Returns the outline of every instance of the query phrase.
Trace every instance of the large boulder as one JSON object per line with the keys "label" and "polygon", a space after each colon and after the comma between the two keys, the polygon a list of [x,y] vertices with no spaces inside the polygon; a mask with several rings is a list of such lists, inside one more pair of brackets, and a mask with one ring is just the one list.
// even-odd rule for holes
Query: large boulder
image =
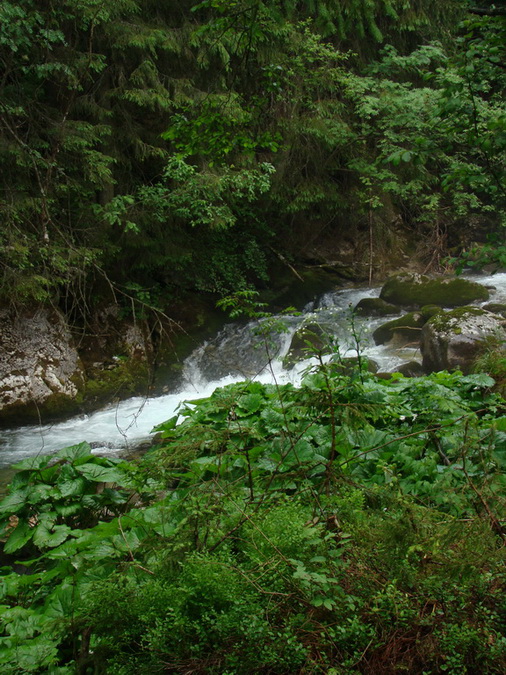
{"label": "large boulder", "polygon": [[83,368],[71,335],[63,316],[57,310],[41,308],[16,314],[7,309],[0,310],[0,419],[4,421],[9,419],[26,421],[36,421],[41,418],[64,412],[70,405],[74,405],[84,386]]}
{"label": "large boulder", "polygon": [[399,344],[406,344],[416,342],[420,339],[421,330],[426,320],[421,312],[411,312],[399,318],[385,323],[378,327],[373,333],[373,338],[376,345],[381,345],[391,341],[393,339]]}
{"label": "large boulder", "polygon": [[476,301],[489,299],[489,291],[485,286],[462,278],[451,277],[447,278],[431,278],[424,275],[409,273],[400,273],[387,280],[380,293],[380,298],[391,304],[413,308],[417,308],[427,305],[434,305],[450,308],[464,306]]}
{"label": "large boulder", "polygon": [[358,315],[376,317],[392,315],[398,314],[398,307],[379,298],[374,298],[370,297],[361,299],[356,306],[355,310]]}
{"label": "large boulder", "polygon": [[468,373],[483,347],[484,340],[489,337],[498,336],[505,340],[504,320],[499,316],[477,307],[462,307],[445,313],[436,315],[429,320],[422,329],[421,346],[424,370],[428,372],[457,369]]}

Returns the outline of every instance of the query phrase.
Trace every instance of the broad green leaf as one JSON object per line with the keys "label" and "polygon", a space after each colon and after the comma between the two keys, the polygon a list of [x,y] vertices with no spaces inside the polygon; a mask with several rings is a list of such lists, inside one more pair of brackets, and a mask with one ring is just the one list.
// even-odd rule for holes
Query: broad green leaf
{"label": "broad green leaf", "polygon": [[79,496],[85,493],[87,483],[83,477],[76,477],[78,478],[61,481],[62,482],[58,481],[57,485],[59,489],[60,493],[62,497]]}
{"label": "broad green leaf", "polygon": [[[6,649],[2,650],[0,665],[3,664],[3,672],[7,674],[24,673],[40,673],[43,667],[44,672],[51,672],[46,669],[58,661],[58,656],[57,641],[41,635]],[[12,666],[14,670],[7,670]]]}
{"label": "broad green leaf", "polygon": [[93,457],[90,445],[86,442],[82,442],[82,443],[64,448],[58,451],[55,456],[62,459],[67,459],[77,466]]}
{"label": "broad green leaf", "polygon": [[12,468],[19,471],[28,470],[33,470],[31,471],[39,470],[46,467],[52,459],[52,457],[45,455],[39,456],[37,455],[23,460],[20,462],[13,465]]}
{"label": "broad green leaf", "polygon": [[23,547],[31,538],[33,534],[33,528],[24,520],[19,520],[18,524],[8,537],[7,541],[4,546],[4,553],[11,554]]}
{"label": "broad green leaf", "polygon": [[72,616],[76,609],[77,608],[78,596],[76,596],[76,588],[67,583],[60,586],[48,597],[44,607],[44,615],[53,618],[64,619]]}
{"label": "broad green leaf", "polygon": [[29,494],[29,488],[26,487],[15,491],[5,497],[0,503],[0,515],[17,513],[23,509],[27,504],[27,497]]}
{"label": "broad green leaf", "polygon": [[237,414],[241,415],[245,414],[251,414],[257,412],[263,406],[264,402],[264,397],[259,393],[252,393],[240,397],[237,402],[237,408],[238,406]]}
{"label": "broad green leaf", "polygon": [[97,464],[86,463],[77,467],[77,469],[83,476],[89,480],[96,482],[120,483],[125,477],[124,473],[116,468],[112,467],[105,467]]}
{"label": "broad green leaf", "polygon": [[52,496],[54,492],[54,486],[38,483],[29,489],[29,492],[27,498],[27,503],[34,505],[38,504],[41,502],[45,502]]}
{"label": "broad green leaf", "polygon": [[46,525],[41,524],[34,529],[33,541],[36,546],[40,548],[50,548],[58,546],[68,537],[71,531],[71,528],[65,525],[56,525],[51,532]]}

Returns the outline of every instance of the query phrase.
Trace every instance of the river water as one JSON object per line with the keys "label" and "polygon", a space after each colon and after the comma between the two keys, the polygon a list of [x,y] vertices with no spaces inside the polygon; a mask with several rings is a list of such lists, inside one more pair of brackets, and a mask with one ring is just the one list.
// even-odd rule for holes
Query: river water
{"label": "river water", "polygon": [[[375,346],[371,336],[375,328],[394,317],[364,319],[354,316],[355,326],[352,331],[351,310],[363,297],[378,297],[381,288],[354,288],[330,291],[308,305],[300,315],[279,317],[284,323],[286,332],[269,334],[267,351],[265,337],[259,335],[259,323],[240,324],[236,323],[227,324],[215,337],[199,346],[184,363],[182,382],[178,389],[164,395],[147,399],[136,397],[111,405],[90,414],[78,416],[55,424],[26,426],[0,431],[0,468],[5,468],[27,457],[54,452],[61,448],[84,441],[91,443],[97,454],[118,456],[128,454],[149,438],[153,427],[173,416],[181,402],[209,396],[217,387],[247,379],[253,379],[263,382],[298,383],[304,370],[311,365],[311,361],[305,361],[288,370],[284,368],[282,360],[288,351],[293,333],[304,323],[317,323],[334,336],[342,357],[356,357],[356,339],[358,335],[361,353],[377,362],[381,371],[392,371],[406,361],[422,359],[416,346],[399,350],[388,346]],[[492,288],[489,302],[506,303],[506,273],[499,273],[491,276],[474,275],[470,278]]]}

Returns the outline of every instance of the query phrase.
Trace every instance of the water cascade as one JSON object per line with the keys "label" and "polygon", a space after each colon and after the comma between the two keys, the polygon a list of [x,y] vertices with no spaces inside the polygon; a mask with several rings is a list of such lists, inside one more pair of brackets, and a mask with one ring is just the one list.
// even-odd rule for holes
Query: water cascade
{"label": "water cascade", "polygon": [[[215,388],[246,379],[255,379],[262,382],[299,383],[302,374],[311,364],[311,360],[306,360],[289,369],[283,368],[283,358],[288,351],[292,335],[304,323],[317,323],[336,340],[340,356],[344,358],[356,356],[358,336],[361,354],[374,360],[382,371],[393,371],[403,362],[422,359],[417,346],[396,349],[389,345],[375,346],[371,336],[375,328],[393,317],[368,319],[353,316],[351,310],[362,298],[379,296],[379,288],[350,288],[329,292],[306,307],[300,315],[278,317],[285,324],[286,332],[269,334],[267,342],[257,320],[247,324],[229,323],[212,339],[199,346],[185,361],[181,386],[177,390],[164,395],[147,399],[135,397],[108,406],[90,414],[78,416],[55,424],[18,427],[0,432],[0,467],[6,467],[27,457],[54,452],[60,448],[84,441],[91,443],[98,454],[120,455],[127,453],[149,438],[153,427],[174,415],[182,401],[209,396]],[[474,280],[494,288],[489,301],[506,303],[506,273],[489,276],[472,276]]]}

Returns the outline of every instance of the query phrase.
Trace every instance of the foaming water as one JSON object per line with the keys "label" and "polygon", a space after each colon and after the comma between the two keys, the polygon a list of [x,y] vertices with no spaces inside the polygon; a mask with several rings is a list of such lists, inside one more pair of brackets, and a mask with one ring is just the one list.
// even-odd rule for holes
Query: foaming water
{"label": "foaming water", "polygon": [[[379,325],[395,317],[364,319],[352,316],[350,310],[364,297],[379,297],[379,288],[342,289],[325,294],[300,316],[279,317],[285,325],[285,332],[270,332],[266,338],[266,322],[243,324],[228,324],[212,339],[199,346],[185,362],[183,383],[179,390],[154,398],[134,397],[86,415],[77,416],[62,422],[48,425],[18,427],[0,432],[0,467],[6,467],[29,456],[52,453],[63,447],[86,441],[92,444],[96,453],[102,455],[117,455],[128,452],[150,437],[153,427],[175,415],[181,402],[209,396],[218,387],[246,379],[253,379],[265,383],[299,383],[303,371],[313,363],[309,359],[288,370],[283,367],[283,358],[287,354],[293,334],[302,324],[317,324],[333,337],[342,358],[357,356],[357,337],[361,354],[374,360],[382,371],[393,372],[400,364],[413,360],[422,360],[418,346],[395,348],[389,345],[375,346],[371,334]],[[506,303],[506,273],[492,275],[475,275],[467,277],[493,288],[489,302]]]}

